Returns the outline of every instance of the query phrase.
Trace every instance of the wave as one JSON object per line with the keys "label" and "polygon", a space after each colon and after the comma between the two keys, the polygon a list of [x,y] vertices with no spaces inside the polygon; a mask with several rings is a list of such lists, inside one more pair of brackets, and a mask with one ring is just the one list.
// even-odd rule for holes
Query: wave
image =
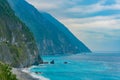
{"label": "wave", "polygon": [[28,74],[34,78],[41,80],[51,80],[41,75],[37,75],[33,72],[30,72],[30,69],[36,66],[33,66],[29,68],[23,68],[22,71]]}

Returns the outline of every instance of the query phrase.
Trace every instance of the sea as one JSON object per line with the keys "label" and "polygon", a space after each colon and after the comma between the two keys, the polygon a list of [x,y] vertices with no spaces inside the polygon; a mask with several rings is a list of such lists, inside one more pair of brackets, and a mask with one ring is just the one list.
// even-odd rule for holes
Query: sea
{"label": "sea", "polygon": [[45,62],[49,62],[53,60],[54,60],[54,64],[49,64],[51,63],[45,64],[41,64],[38,66],[33,66],[28,70],[32,73],[34,73],[33,76],[35,76],[41,80],[120,80],[120,52],[99,52],[95,53],[96,52],[92,53],[86,53],[70,55],[65,55],[43,56],[42,57],[44,61]]}

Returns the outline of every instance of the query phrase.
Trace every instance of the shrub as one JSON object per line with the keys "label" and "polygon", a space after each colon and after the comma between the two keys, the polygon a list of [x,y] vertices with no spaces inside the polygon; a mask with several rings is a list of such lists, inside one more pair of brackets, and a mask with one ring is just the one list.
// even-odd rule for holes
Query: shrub
{"label": "shrub", "polygon": [[4,64],[1,62],[0,63],[0,80],[17,80],[16,75],[12,74],[11,70],[13,69],[9,66],[10,65]]}

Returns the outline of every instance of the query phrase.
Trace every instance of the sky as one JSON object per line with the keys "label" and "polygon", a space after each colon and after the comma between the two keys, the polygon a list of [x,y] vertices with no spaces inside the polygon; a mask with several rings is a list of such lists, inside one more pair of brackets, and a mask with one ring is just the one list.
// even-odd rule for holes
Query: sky
{"label": "sky", "polygon": [[58,20],[64,24],[75,36],[79,39],[88,47],[93,51],[99,51],[97,52],[108,51],[120,51],[120,0],[25,0],[28,2],[33,5],[40,11],[48,12],[49,13],[53,16]]}

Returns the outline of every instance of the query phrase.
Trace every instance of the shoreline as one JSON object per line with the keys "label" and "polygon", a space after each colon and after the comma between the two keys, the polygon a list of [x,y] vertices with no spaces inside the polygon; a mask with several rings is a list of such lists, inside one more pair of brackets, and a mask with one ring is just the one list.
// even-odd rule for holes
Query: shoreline
{"label": "shoreline", "polygon": [[47,78],[45,78],[45,77],[41,75],[42,76],[36,76],[38,75],[29,71],[31,67],[29,68],[12,68],[13,75],[14,74],[15,74],[18,80],[51,80]]}

